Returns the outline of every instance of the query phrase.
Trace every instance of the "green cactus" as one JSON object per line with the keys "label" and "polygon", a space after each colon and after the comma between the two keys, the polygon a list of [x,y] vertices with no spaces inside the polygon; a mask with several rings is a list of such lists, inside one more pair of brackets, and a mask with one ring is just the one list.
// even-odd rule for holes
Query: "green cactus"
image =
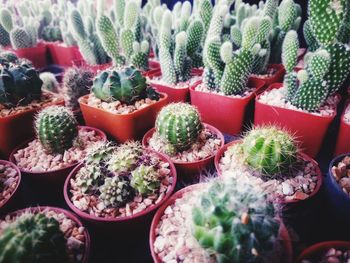
{"label": "green cactus", "polygon": [[11,44],[14,49],[19,49],[32,47],[32,44],[31,39],[29,35],[26,30],[17,27],[12,30],[11,29],[10,36]]}
{"label": "green cactus", "polygon": [[0,59],[2,60],[6,60],[7,62],[14,63],[14,64],[18,62],[18,58],[16,54],[10,51],[4,51],[0,52]]}
{"label": "green cactus", "polygon": [[123,27],[124,25],[124,16],[125,4],[125,0],[114,0],[113,2],[114,10],[116,18],[117,24],[118,22],[119,27]]}
{"label": "green cactus", "polygon": [[59,84],[54,74],[50,72],[44,72],[39,75],[40,78],[43,82],[42,89],[52,92],[58,92]]}
{"label": "green cactus", "polygon": [[135,41],[133,44],[133,53],[131,57],[131,63],[137,68],[141,70],[146,71],[149,69],[149,62],[148,60],[149,56],[149,52],[150,50],[148,41],[145,40],[140,43]]}
{"label": "green cactus", "polygon": [[159,174],[155,169],[154,167],[141,164],[141,165],[136,168],[131,174],[131,186],[139,193],[143,195],[147,195],[155,193],[159,188],[160,187],[160,183]]}
{"label": "green cactus", "polygon": [[309,51],[313,52],[315,51],[320,47],[318,42],[316,39],[311,27],[310,22],[308,19],[307,21],[305,21],[303,28],[303,34]]}
{"label": "green cactus", "polygon": [[186,31],[187,37],[187,53],[189,57],[193,58],[195,54],[199,49],[202,41],[204,31],[204,27],[202,22],[199,20],[193,20],[189,25],[189,26]]}
{"label": "green cactus", "polygon": [[117,207],[117,208],[122,206],[132,197],[133,193],[132,189],[130,185],[130,181],[125,177],[121,176],[115,176],[113,177],[109,177],[105,179],[104,184],[99,187],[100,194],[99,197],[103,202],[106,207]]}
{"label": "green cactus", "polygon": [[78,134],[78,124],[72,112],[66,108],[61,106],[51,106],[42,110],[38,115],[36,119],[36,130],[37,136],[42,146],[46,152],[54,154],[58,153],[62,153],[66,150],[72,147],[74,141]]}
{"label": "green cactus", "polygon": [[5,30],[3,26],[0,23],[0,46],[3,47],[9,47],[7,46],[11,45],[10,37],[9,33]]}
{"label": "green cactus", "polygon": [[11,32],[11,31],[13,28],[14,27],[13,24],[12,14],[9,9],[5,8],[2,8],[0,12],[0,22],[2,26],[7,32]]}
{"label": "green cactus", "polygon": [[283,50],[282,57],[282,62],[286,71],[288,74],[292,73],[297,64],[297,59],[299,46],[299,42],[297,32],[292,30],[288,32],[283,43],[282,50]]}
{"label": "green cactus", "polygon": [[34,214],[27,212],[16,218],[14,222],[9,224],[3,231],[0,237],[0,262],[16,263],[33,262],[66,262],[70,260],[67,252],[67,241],[63,233],[60,228],[59,222],[55,219],[51,217],[47,217],[45,214],[41,213]]}
{"label": "green cactus", "polygon": [[203,127],[201,122],[199,113],[196,108],[188,104],[182,103],[176,103],[165,106],[160,112],[157,117],[156,122],[156,130],[158,135],[167,143],[172,145],[179,151],[185,150],[191,146],[197,139]]}
{"label": "green cactus", "polygon": [[193,235],[201,246],[211,255],[216,262],[272,262],[281,256],[281,249],[278,243],[279,220],[275,218],[275,212],[271,203],[267,201],[266,195],[258,188],[248,184],[231,180],[218,181],[218,180],[211,183],[201,196],[199,201],[192,211],[193,231]]}
{"label": "green cactus", "polygon": [[213,7],[210,0],[204,0],[200,2],[199,11],[200,17],[204,25],[204,33],[206,34],[209,28],[213,13]]}

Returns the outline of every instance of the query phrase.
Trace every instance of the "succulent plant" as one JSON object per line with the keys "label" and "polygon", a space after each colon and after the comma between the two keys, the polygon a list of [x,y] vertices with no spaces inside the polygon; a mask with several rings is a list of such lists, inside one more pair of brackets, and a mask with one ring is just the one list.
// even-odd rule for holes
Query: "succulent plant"
{"label": "succulent plant", "polygon": [[42,72],[44,73],[40,73],[39,77],[43,82],[42,89],[52,92],[58,92],[59,84],[54,74],[50,72]]}
{"label": "succulent plant", "polygon": [[3,51],[1,52],[0,53],[0,60],[2,61],[4,60],[9,63],[16,63],[18,62],[18,58],[16,54],[10,51]]}
{"label": "succulent plant", "polygon": [[193,230],[193,234],[199,243],[213,258],[217,262],[272,262],[281,256],[280,246],[278,246],[278,242],[279,220],[275,218],[275,212],[272,204],[267,201],[266,196],[261,190],[251,185],[236,181],[230,180],[211,182],[206,191],[202,194],[198,203],[192,210]]}
{"label": "succulent plant", "polygon": [[7,47],[11,45],[10,37],[9,33],[5,30],[3,26],[0,23],[0,46],[5,47]]}
{"label": "succulent plant", "polygon": [[63,40],[61,30],[62,29],[58,26],[46,26],[43,30],[41,34],[42,39],[49,42],[61,41]]}
{"label": "succulent plant", "polygon": [[176,150],[179,151],[184,150],[190,147],[198,138],[203,126],[201,122],[199,113],[196,108],[188,104],[184,103],[173,103],[175,104],[170,104],[164,107],[159,113],[156,120],[156,130],[158,135],[167,143],[175,147]]}
{"label": "succulent plant", "polygon": [[69,108],[73,110],[79,109],[78,99],[82,96],[86,95],[90,93],[90,88],[92,87],[94,75],[90,69],[82,67],[72,67],[65,71],[63,79],[62,92],[64,96],[65,101],[65,105]]}
{"label": "succulent plant", "polygon": [[99,189],[100,193],[100,198],[103,202],[105,206],[110,207],[119,207],[123,205],[130,199],[133,194],[133,191],[130,185],[130,181],[126,177],[120,176],[115,176],[111,178],[110,177],[106,178],[103,185],[101,185]]}
{"label": "succulent plant", "polygon": [[38,72],[31,66],[27,64],[23,64],[21,65],[12,65],[8,67],[4,67],[1,69],[0,76],[1,80],[0,85],[0,103],[6,106],[10,107],[14,107],[18,105],[26,105],[35,100],[39,100],[41,97],[41,88],[43,83],[39,76]]}
{"label": "succulent plant", "polygon": [[0,238],[0,262],[16,263],[33,262],[67,262],[69,257],[67,251],[67,241],[62,232],[58,221],[52,217],[48,217],[42,213],[33,214],[28,212],[19,216],[14,222],[10,224],[4,229]]}
{"label": "succulent plant", "polygon": [[159,173],[156,171],[154,167],[142,164],[136,168],[131,174],[131,186],[139,193],[143,195],[146,195],[154,193],[159,189],[160,185]]}
{"label": "succulent plant", "polygon": [[78,124],[72,112],[66,108],[62,106],[51,106],[44,109],[37,115],[36,122],[36,132],[39,140],[43,148],[49,153],[62,153],[66,150],[72,147],[74,140],[78,134]]}

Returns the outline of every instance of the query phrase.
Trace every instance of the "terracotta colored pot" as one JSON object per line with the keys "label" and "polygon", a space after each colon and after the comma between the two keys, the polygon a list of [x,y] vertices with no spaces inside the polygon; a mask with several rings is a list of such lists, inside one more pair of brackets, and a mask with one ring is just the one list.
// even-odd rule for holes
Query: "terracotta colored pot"
{"label": "terracotta colored pot", "polygon": [[[259,101],[260,95],[255,100],[255,112],[254,125],[260,125],[273,124],[285,128],[293,134],[295,134],[296,137],[301,144],[300,146],[306,154],[312,157],[316,157],[320,149],[329,126],[336,116],[336,109],[332,116],[321,116],[295,110],[265,104]],[[277,83],[270,85],[269,90],[281,88],[284,85],[281,83]]]}
{"label": "terracotta colored pot", "polygon": [[148,149],[145,151],[151,152],[155,154],[163,161],[169,163],[172,176],[173,176],[173,182],[170,189],[166,194],[162,200],[156,204],[148,207],[144,210],[140,212],[133,215],[129,216],[114,218],[105,218],[94,216],[80,210],[74,206],[70,198],[70,180],[75,177],[78,172],[83,166],[83,164],[78,165],[70,174],[67,178],[64,185],[64,198],[66,203],[74,213],[75,213],[81,218],[88,223],[97,230],[109,232],[113,229],[113,236],[115,232],[119,234],[124,233],[128,235],[133,234],[139,236],[139,234],[144,232],[145,229],[149,230],[150,223],[155,212],[171,195],[175,189],[177,178],[176,170],[174,165],[168,157],[164,155]]}
{"label": "terracotta colored pot", "polygon": [[59,42],[55,42],[53,43],[49,43],[48,45],[48,49],[50,53],[52,60],[53,64],[56,64],[65,67],[70,67],[74,65],[74,61],[80,60],[83,59],[77,46],[74,46],[68,47],[63,44]]}
{"label": "terracotta colored pot", "polygon": [[211,93],[206,92],[198,91],[193,87],[190,88],[191,101],[192,105],[197,107],[201,115],[203,121],[217,128],[222,132],[226,134],[235,135],[240,133],[242,129],[245,115],[249,104],[253,99],[255,95],[259,90],[264,88],[264,82],[260,80],[254,79],[250,79],[247,86],[256,88],[256,91],[244,97],[232,97]]}
{"label": "terracotta colored pot", "polygon": [[315,244],[309,247],[302,252],[295,262],[298,263],[302,263],[304,259],[305,260],[312,260],[310,261],[316,262],[320,261],[322,257],[326,254],[329,249],[334,248],[338,250],[350,250],[350,242],[344,241],[325,241],[327,242],[323,242]]}
{"label": "terracotta colored pot", "polygon": [[18,181],[16,186],[14,190],[11,194],[10,198],[5,201],[1,206],[0,204],[0,214],[3,214],[7,212],[13,208],[16,207],[19,201],[20,197],[20,193],[21,177],[21,173],[18,167],[12,163],[8,161],[2,160],[0,160],[0,165],[8,165],[15,169],[18,176]]}
{"label": "terracotta colored pot", "polygon": [[[152,221],[149,237],[149,243],[152,256],[154,263],[160,263],[162,262],[157,255],[154,250],[154,243],[156,239],[156,229],[167,207],[168,207],[175,203],[176,200],[181,198],[184,194],[201,188],[202,184],[194,184],[196,185],[191,185],[184,188],[178,191],[174,194],[159,208],[154,217]],[[283,256],[283,262],[288,263],[292,262],[293,255],[293,251],[290,237],[288,232],[286,228],[283,223],[281,223],[279,233],[280,238],[283,240],[284,255]]]}
{"label": "terracotta colored pot", "polygon": [[[34,119],[35,114],[44,108],[42,107],[40,108],[32,109],[28,110],[15,114],[5,117],[0,117],[0,129],[1,133],[0,140],[0,155],[7,159],[13,149],[17,146],[22,142],[28,140],[34,136],[34,131],[33,127]],[[43,107],[55,105],[64,105],[63,99],[53,103],[49,103]]]}
{"label": "terracotta colored pot", "polygon": [[145,132],[154,126],[157,114],[160,110],[167,102],[167,95],[161,92],[161,97],[159,101],[148,106],[128,114],[116,114],[97,108],[87,105],[85,102],[89,95],[84,96],[79,99],[80,106],[86,125],[98,128],[109,134],[119,142],[123,142],[134,139],[141,139]]}
{"label": "terracotta colored pot", "polygon": [[270,64],[269,66],[268,64],[268,69],[274,69],[276,70],[274,74],[270,77],[267,77],[265,78],[258,75],[250,77],[253,79],[254,79],[266,82],[265,83],[264,88],[259,89],[257,93],[256,91],[256,94],[260,94],[261,93],[272,84],[275,83],[282,82],[285,74],[285,70],[283,65],[281,64]]}
{"label": "terracotta colored pot", "polygon": [[[63,213],[66,217],[70,219],[76,223],[78,227],[83,227],[83,225],[81,221],[72,213],[68,211],[61,208],[56,207],[42,206],[36,206],[38,207],[34,207],[18,210],[13,212],[7,215],[11,218],[16,217],[28,211],[32,213],[38,213],[42,211],[48,210],[53,211],[57,213]],[[81,262],[84,263],[88,263],[88,261],[90,253],[90,247],[91,245],[90,236],[88,231],[85,227],[83,234],[85,238],[85,247],[82,260]]]}
{"label": "terracotta colored pot", "polygon": [[339,154],[349,153],[350,151],[350,142],[349,138],[350,132],[350,123],[349,123],[345,121],[345,116],[346,110],[349,106],[350,108],[350,99],[348,102],[347,100],[346,106],[343,113],[341,117],[339,131],[336,146],[334,156],[341,155]]}
{"label": "terracotta colored pot", "polygon": [[46,66],[47,64],[47,47],[45,43],[41,42],[39,42],[36,47],[18,49],[12,51],[20,58],[25,58],[31,61],[36,68],[42,68]]}
{"label": "terracotta colored pot", "polygon": [[[174,164],[177,170],[178,175],[183,179],[187,179],[191,178],[196,175],[202,170],[206,168],[212,164],[214,159],[215,154],[213,154],[213,155],[201,160],[193,162],[189,162],[173,161]],[[219,130],[212,126],[204,123],[204,127],[216,134],[221,141],[221,148],[224,144],[224,136]],[[145,148],[148,148],[149,146],[148,142],[150,138],[151,138],[155,131],[155,128],[153,128],[147,132],[144,136],[142,140],[142,143]]]}
{"label": "terracotta colored pot", "polygon": [[[78,162],[62,168],[45,172],[34,172],[18,167],[22,173],[24,178],[28,180],[36,186],[44,190],[50,190],[50,192],[53,188],[57,192],[52,194],[61,193],[62,187],[66,178],[69,174],[78,164]],[[13,151],[10,156],[10,161],[15,164],[17,163],[14,156],[19,150],[24,148],[28,146],[28,144],[34,139],[32,139],[22,144],[15,149]],[[79,126],[79,129],[83,129],[89,131],[94,131],[101,137],[103,141],[107,141],[106,135],[101,131],[95,128],[84,126]]]}

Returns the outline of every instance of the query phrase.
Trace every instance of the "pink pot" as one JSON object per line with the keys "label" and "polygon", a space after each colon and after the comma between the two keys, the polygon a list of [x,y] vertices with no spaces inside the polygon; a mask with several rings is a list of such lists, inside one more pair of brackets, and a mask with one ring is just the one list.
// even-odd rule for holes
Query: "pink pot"
{"label": "pink pot", "polygon": [[[38,207],[34,207],[18,210],[13,212],[5,216],[9,216],[10,218],[19,216],[20,215],[27,211],[29,211],[33,213],[38,213],[45,210],[49,210],[53,211],[57,213],[62,213],[68,218],[75,222],[79,227],[83,227],[82,223],[75,215],[68,211],[60,208],[55,207],[41,206],[36,206]],[[90,236],[88,231],[85,227],[83,234],[85,238],[85,249],[83,254],[82,263],[88,263],[89,256],[90,252],[90,247],[91,245]]]}
{"label": "pink pot", "polygon": [[20,58],[25,58],[31,61],[36,68],[42,68],[46,66],[47,66],[47,47],[45,43],[41,42],[39,42],[36,47],[25,48],[14,50],[12,51]]}
{"label": "pink pot", "polygon": [[[332,116],[320,116],[300,111],[293,110],[276,106],[267,105],[259,101],[260,95],[255,100],[255,112],[254,125],[257,126],[272,124],[279,126],[286,129],[293,134],[294,134],[301,144],[300,147],[304,150],[306,154],[314,158],[318,153],[320,149],[329,126],[336,116],[336,110]],[[267,91],[280,88],[284,85],[281,82],[270,85]]]}
{"label": "pink pot", "polygon": [[334,156],[336,156],[350,152],[350,142],[349,138],[350,130],[350,123],[349,123],[345,121],[345,116],[346,110],[349,106],[350,108],[350,100],[348,100],[340,121],[340,126],[338,134]]}
{"label": "pink pot", "polygon": [[[175,203],[176,200],[181,198],[184,194],[201,188],[202,184],[194,184],[196,185],[191,185],[184,188],[178,191],[162,205],[156,213],[153,219],[151,226],[149,237],[149,243],[152,256],[154,263],[160,263],[162,262],[154,250],[154,243],[156,239],[156,229],[159,224],[164,213],[167,207],[168,207]],[[279,236],[283,241],[284,253],[283,258],[285,263],[291,263],[293,256],[293,251],[290,237],[288,232],[286,228],[283,223],[280,225]]]}
{"label": "pink pot", "polygon": [[268,67],[268,69],[274,69],[277,71],[270,77],[266,77],[266,78],[256,75],[258,76],[251,76],[251,79],[262,81],[266,82],[265,83],[264,88],[259,89],[256,93],[256,94],[260,94],[261,93],[270,85],[274,83],[282,82],[285,74],[285,70],[283,65],[281,64],[270,64]]}
{"label": "pink pot", "polygon": [[162,160],[169,163],[172,176],[173,176],[173,182],[170,189],[159,203],[148,207],[144,210],[140,212],[130,216],[121,217],[117,218],[105,218],[94,216],[80,210],[74,206],[70,198],[70,180],[75,177],[78,172],[83,166],[83,164],[79,164],[70,174],[67,178],[64,185],[64,198],[67,204],[73,212],[77,214],[81,218],[99,231],[105,231],[109,234],[112,229],[114,233],[130,235],[138,235],[143,232],[149,226],[153,216],[156,210],[170,197],[174,190],[176,185],[177,177],[176,170],[173,164],[170,159],[166,156],[151,150],[147,149],[147,151],[154,153]]}
{"label": "pink pot", "polygon": [[[213,155],[201,160],[193,162],[189,162],[173,161],[177,171],[177,173],[183,180],[190,179],[191,179],[204,169],[210,166],[213,162],[215,154],[213,154]],[[221,148],[224,144],[224,136],[219,130],[212,126],[207,124],[204,124],[205,127],[217,135],[221,141]],[[151,138],[155,131],[155,128],[153,128],[147,132],[144,136],[142,140],[143,147],[148,148],[149,146],[148,142],[150,138]]]}
{"label": "pink pot", "polygon": [[83,59],[78,47],[76,46],[67,47],[62,43],[58,42],[54,42],[52,43],[48,43],[47,46],[51,56],[53,64],[56,64],[65,67],[70,67],[74,65],[74,61],[81,60]]}

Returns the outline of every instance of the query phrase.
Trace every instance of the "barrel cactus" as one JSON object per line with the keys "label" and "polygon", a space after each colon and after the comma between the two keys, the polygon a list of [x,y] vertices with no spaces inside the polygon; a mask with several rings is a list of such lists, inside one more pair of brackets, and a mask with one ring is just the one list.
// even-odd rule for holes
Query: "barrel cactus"
{"label": "barrel cactus", "polygon": [[261,190],[251,185],[236,181],[231,180],[211,182],[208,189],[202,194],[198,204],[192,209],[193,234],[198,242],[213,258],[217,262],[275,262],[281,255],[280,246],[276,245],[279,241],[278,235],[280,222],[275,217],[275,212],[272,204],[267,201],[266,196]]}
{"label": "barrel cactus", "polygon": [[39,113],[36,118],[36,131],[39,141],[46,152],[55,154],[58,153],[62,153],[66,150],[72,147],[74,140],[78,134],[78,124],[72,112],[66,108],[62,106],[51,106],[46,108]]}
{"label": "barrel cactus", "polygon": [[151,166],[147,166],[143,164],[142,164],[136,168],[131,174],[131,186],[138,192],[143,195],[146,195],[151,194],[155,192],[159,189],[160,185],[159,173]]}
{"label": "barrel cactus", "polygon": [[201,122],[200,115],[196,108],[191,105],[184,103],[175,103],[165,106],[160,112],[157,117],[156,122],[156,129],[157,133],[165,142],[170,144],[175,147],[178,151],[185,150],[191,146],[197,139],[203,127]]}
{"label": "barrel cactus", "polygon": [[130,182],[128,178],[121,176],[115,176],[111,178],[106,178],[103,185],[101,185],[99,189],[100,193],[100,198],[103,202],[105,206],[110,207],[119,207],[125,204],[131,197],[133,193],[133,191],[130,185]]}
{"label": "barrel cactus", "polygon": [[63,233],[60,229],[59,223],[56,219],[47,217],[45,214],[41,213],[33,214],[28,212],[21,215],[12,223],[7,226],[3,231],[0,237],[0,262],[14,263],[35,262],[67,262],[69,258],[67,251],[67,241]]}

